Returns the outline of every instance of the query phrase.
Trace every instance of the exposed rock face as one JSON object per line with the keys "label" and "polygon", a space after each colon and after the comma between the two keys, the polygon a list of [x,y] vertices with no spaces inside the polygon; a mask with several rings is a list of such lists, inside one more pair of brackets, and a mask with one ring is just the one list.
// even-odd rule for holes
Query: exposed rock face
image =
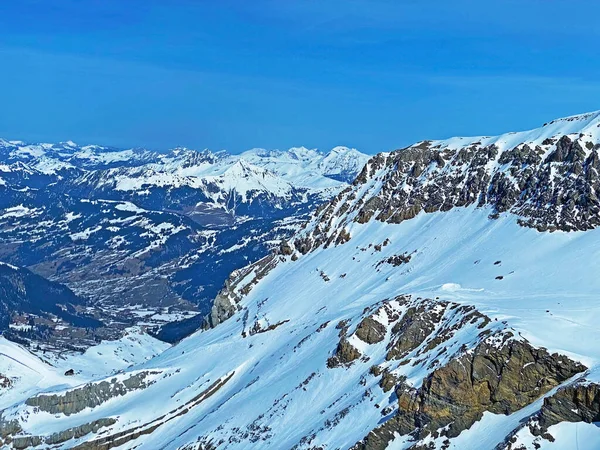
{"label": "exposed rock face", "polygon": [[286,240],[282,240],[280,243],[279,248],[279,253],[286,256],[294,254],[293,253],[293,249],[290,245]]}
{"label": "exposed rock face", "polygon": [[355,189],[346,189],[315,213],[306,233],[296,238],[294,245],[302,254],[322,245],[339,244],[348,240],[338,238],[351,222],[366,223],[372,219],[389,223],[399,223],[412,218],[421,212],[429,213],[474,205],[478,207],[490,206],[492,219],[504,212],[510,212],[520,217],[519,224],[543,231],[563,230],[567,231],[592,229],[600,225],[600,143],[594,141],[590,134],[559,135],[550,139],[519,142],[515,137],[515,144],[506,144],[487,137],[477,141],[466,139],[464,144],[456,141],[425,141],[390,153],[377,155],[370,159],[354,182]]}
{"label": "exposed rock face", "polygon": [[[578,380],[572,384],[557,390],[552,396],[546,397],[539,412],[530,418],[527,424],[507,438],[503,450],[527,450],[540,448],[542,440],[554,442],[554,437],[548,429],[554,425],[564,422],[578,423],[576,422],[593,423],[600,422],[600,385],[584,380]],[[532,434],[529,440],[532,446],[524,444],[518,440],[516,435],[524,432]]]}
{"label": "exposed rock face", "polygon": [[399,377],[393,374],[388,371],[385,371],[380,381],[379,385],[384,392],[390,391],[395,388],[403,381]]}
{"label": "exposed rock face", "polygon": [[374,344],[383,341],[385,337],[386,331],[386,327],[381,323],[376,320],[371,316],[369,316],[362,320],[358,327],[356,331],[356,336],[363,341],[369,344]]}
{"label": "exposed rock face", "polygon": [[328,359],[327,364],[328,368],[333,368],[341,366],[350,364],[361,357],[361,353],[353,346],[349,343],[345,337],[342,337],[339,342],[335,352],[334,356]]}
{"label": "exposed rock face", "polygon": [[564,421],[571,422],[584,422],[589,423],[600,422],[600,385],[593,383],[582,383],[560,389],[553,396],[546,398],[540,412],[536,418],[542,430],[546,431],[550,426]]}
{"label": "exposed rock face", "polygon": [[109,381],[102,381],[98,383],[91,383],[75,389],[68,391],[61,395],[49,395],[45,394],[32,397],[26,400],[26,405],[38,407],[41,410],[53,414],[63,414],[68,415],[77,413],[88,407],[92,408],[101,404],[110,399],[118,396],[122,396],[133,390],[142,389],[148,386],[146,379],[150,373],[145,371],[132,376],[120,382],[115,378]]}
{"label": "exposed rock face", "polygon": [[407,263],[410,262],[412,256],[409,254],[402,254],[398,255],[395,255],[385,259],[379,262],[377,266],[379,266],[382,264],[389,264],[395,267],[397,267]]}
{"label": "exposed rock face", "polygon": [[[238,304],[242,297],[250,292],[253,286],[263,278],[275,267],[279,260],[280,256],[272,254],[242,269],[237,270],[232,273],[222,289],[215,299],[210,313],[205,317],[204,324],[204,328],[212,328],[232,316],[238,309]],[[286,254],[287,255],[291,254],[291,248]]]}
{"label": "exposed rock face", "polygon": [[20,433],[22,429],[17,419],[7,420],[0,414],[0,444],[9,443],[12,439],[12,437]]}
{"label": "exposed rock face", "polygon": [[[213,395],[230,380],[234,373],[228,375],[215,381],[204,390],[185,403],[148,423],[143,424],[111,434],[106,434],[110,429],[102,431],[100,438],[90,440],[68,448],[81,450],[108,450],[122,445],[143,435],[151,433],[174,418],[187,414],[192,409]],[[20,449],[42,446],[46,447],[63,443],[71,439],[83,437],[91,433],[97,434],[102,428],[114,425],[118,421],[113,418],[103,418],[45,436],[22,435],[23,431],[17,420],[3,420],[0,415],[0,445],[9,445],[13,448]]]}
{"label": "exposed rock face", "polygon": [[[104,418],[95,421],[55,433],[44,439],[42,441],[49,445],[53,445],[62,443],[74,438],[79,438],[91,433],[97,433],[101,428],[110,426],[116,423],[116,420],[112,418]],[[34,439],[42,439],[38,437],[30,437]]]}
{"label": "exposed rock face", "polygon": [[13,384],[10,378],[0,373],[0,388],[10,388],[12,385]]}
{"label": "exposed rock face", "polygon": [[462,431],[471,427],[487,411],[498,414],[510,414],[529,404],[551,389],[585,369],[582,365],[557,354],[549,354],[545,349],[537,349],[525,342],[514,339],[508,334],[487,338],[473,350],[453,360],[427,377],[419,391],[407,390],[398,393],[398,414],[368,435],[363,442],[357,444],[356,449],[383,450],[396,433],[403,435],[411,434],[420,439],[431,433],[444,428],[441,434],[448,437],[456,437]]}
{"label": "exposed rock face", "polygon": [[433,309],[427,304],[414,307],[410,307],[399,322],[393,327],[392,332],[397,338],[390,343],[389,350],[385,359],[398,359],[407,355],[408,353],[416,348],[430,335],[441,318],[443,309],[437,310]]}
{"label": "exposed rock face", "polygon": [[[483,411],[488,411],[501,414],[509,414],[531,403],[545,393],[576,374],[585,370],[584,366],[557,354],[550,355],[545,350],[533,348],[529,344],[516,340],[510,340],[499,348],[488,340],[478,346],[473,352],[453,361],[445,367],[436,371],[427,379],[420,396],[420,411],[433,429],[444,427],[452,420],[448,433],[450,437],[457,436],[459,432],[471,426],[475,421],[480,419]],[[453,406],[454,411],[447,411],[448,404]],[[452,412],[449,418],[447,412]]]}

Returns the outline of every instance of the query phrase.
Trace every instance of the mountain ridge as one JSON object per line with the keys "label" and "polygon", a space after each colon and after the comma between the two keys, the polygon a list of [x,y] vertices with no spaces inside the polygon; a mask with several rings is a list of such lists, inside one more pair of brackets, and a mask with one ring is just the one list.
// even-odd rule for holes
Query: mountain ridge
{"label": "mountain ridge", "polygon": [[[79,146],[72,142],[57,144],[30,144],[0,140],[0,259],[32,270],[42,276],[64,284],[89,300],[107,326],[96,339],[116,338],[126,327],[141,324],[157,327],[156,335],[175,341],[194,330],[200,323],[178,322],[209,311],[212,299],[229,273],[234,269],[260,258],[297,227],[314,205],[324,202],[354,178],[366,156],[349,149],[334,165],[343,176],[336,180],[327,176],[332,166],[322,170],[319,165],[328,154],[309,150],[308,159],[296,163],[294,177],[286,177],[286,170],[278,170],[283,160],[290,161],[290,152],[278,152],[266,162],[256,156],[249,158],[224,153],[177,148],[166,152],[153,152],[143,149],[117,149],[99,146]],[[171,331],[163,332],[162,327],[167,325]]]}
{"label": "mountain ridge", "polygon": [[[203,328],[146,363],[125,370],[114,382],[105,378],[80,387],[51,391],[22,400],[1,412],[0,436],[7,445],[41,447],[49,443],[60,448],[164,448],[185,450],[268,448],[314,449],[318,448],[387,449],[565,449],[565,437],[587,423],[586,434],[595,443],[600,437],[593,424],[600,416],[600,353],[598,349],[600,242],[597,153],[600,148],[600,130],[593,115],[563,120],[529,132],[476,140],[427,141],[372,157],[355,180],[332,199],[315,209],[300,230],[281,242],[270,255],[233,272],[216,299]],[[96,396],[98,383],[114,386],[110,398]],[[79,400],[67,410],[60,405],[75,396]]]}

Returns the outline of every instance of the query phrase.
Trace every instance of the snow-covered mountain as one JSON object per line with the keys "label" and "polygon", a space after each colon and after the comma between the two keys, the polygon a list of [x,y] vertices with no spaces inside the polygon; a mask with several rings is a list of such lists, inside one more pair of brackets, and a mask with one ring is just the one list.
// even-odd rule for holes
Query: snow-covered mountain
{"label": "snow-covered mountain", "polygon": [[[79,146],[72,142],[53,144],[28,144],[21,141],[9,141],[0,139],[0,161],[5,164],[23,163],[31,169],[49,175],[72,169],[97,170],[116,168],[141,168],[164,175],[161,179],[145,181],[152,186],[154,180],[158,186],[172,185],[177,186],[186,180],[191,183],[200,178],[223,176],[230,168],[240,162],[251,168],[261,168],[281,177],[297,188],[321,189],[338,187],[340,183],[330,182],[333,180],[351,183],[369,157],[356,150],[345,147],[337,147],[326,153],[315,149],[293,148],[284,151],[276,150],[253,149],[237,155],[232,155],[226,152],[197,151],[184,148],[177,148],[163,153],[139,148],[125,150],[95,145]],[[144,169],[130,174],[133,179],[144,175]],[[170,181],[166,175],[172,175],[175,179]],[[266,172],[258,170],[260,176]]]}
{"label": "snow-covered mountain", "polygon": [[313,212],[308,223],[272,254],[233,273],[216,299],[204,328],[154,358],[108,378],[95,378],[77,387],[55,386],[16,402],[1,412],[0,435],[6,448],[53,448],[220,449],[275,448],[314,449],[595,449],[600,441],[600,352],[598,348],[600,311],[600,228],[598,224],[600,116],[599,112],[554,121],[536,130],[499,136],[428,141],[371,158],[353,184]]}
{"label": "snow-covered mountain", "polygon": [[[290,161],[296,158],[297,150],[271,152],[270,157],[261,157],[252,152],[240,155],[180,148],[164,152],[135,149],[123,150],[91,145],[82,147],[70,142],[58,144],[37,144],[0,140],[0,260],[29,269],[42,276],[64,284],[89,302],[104,325],[79,343],[118,337],[126,328],[136,325],[159,327],[154,331],[164,339],[175,341],[196,329],[210,309],[213,299],[230,272],[262,257],[282,239],[292,234],[312,209],[338,193],[358,174],[367,157],[356,151],[335,149],[327,154],[312,150],[295,165],[294,174],[289,173]],[[76,336],[84,331],[72,330]]]}
{"label": "snow-covered mountain", "polygon": [[286,151],[270,151],[262,149],[255,149],[245,152],[240,155],[242,159],[265,168],[281,176],[295,185],[310,188],[327,188],[336,186],[335,181],[352,182],[366,162],[365,156],[356,150],[345,147],[336,147],[326,154],[313,150],[300,147],[290,149]]}

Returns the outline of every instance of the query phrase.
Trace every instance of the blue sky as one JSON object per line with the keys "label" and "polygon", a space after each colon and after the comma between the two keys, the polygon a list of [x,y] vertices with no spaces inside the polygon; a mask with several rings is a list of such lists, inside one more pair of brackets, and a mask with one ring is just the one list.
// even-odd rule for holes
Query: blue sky
{"label": "blue sky", "polygon": [[0,137],[33,141],[73,141],[126,147],[139,146],[160,149],[181,145],[194,148],[227,149],[235,153],[252,147],[281,148],[302,145],[324,149],[346,144],[371,153],[400,147],[421,139],[458,135],[491,134],[534,127],[556,117],[600,109],[600,59],[598,55],[600,3],[583,0],[424,1],[378,0],[126,0],[23,0],[0,2]]}

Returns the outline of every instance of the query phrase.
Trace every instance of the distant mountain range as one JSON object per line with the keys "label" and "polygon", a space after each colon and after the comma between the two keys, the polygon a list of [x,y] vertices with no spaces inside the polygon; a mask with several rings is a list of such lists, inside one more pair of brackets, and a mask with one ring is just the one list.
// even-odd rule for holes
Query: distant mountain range
{"label": "distant mountain range", "polygon": [[[528,132],[426,141],[371,157],[350,184],[332,179],[346,170],[322,170],[300,187],[304,175],[291,164],[332,168],[302,157],[306,150],[277,153],[251,151],[264,165],[237,156],[225,167],[216,169],[227,155],[212,155],[211,174],[192,181],[182,174],[165,189],[162,176],[174,169],[156,170],[156,162],[145,162],[143,171],[104,176],[116,167],[93,170],[94,182],[81,183],[81,177],[56,179],[42,188],[6,188],[23,203],[5,208],[2,230],[13,238],[14,255],[43,256],[54,262],[67,257],[65,270],[39,263],[30,266],[100,299],[99,286],[116,292],[115,286],[127,286],[112,307],[129,303],[128,314],[145,317],[140,323],[158,324],[156,311],[166,300],[134,309],[135,300],[154,298],[162,285],[176,293],[210,291],[195,275],[244,248],[248,264],[238,263],[217,294],[198,306],[200,319],[162,328],[168,335],[203,327],[165,350],[155,338],[129,330],[121,338],[88,348],[83,356],[49,359],[50,367],[15,343],[0,339],[0,445],[4,448],[231,450],[237,449],[466,450],[555,450],[600,448],[600,182],[600,111],[555,120]],[[188,200],[199,190],[213,210],[222,210],[223,220],[206,228],[207,219]],[[58,246],[51,238],[25,252],[16,235],[19,231],[37,239],[66,236]],[[51,214],[25,198],[37,189],[52,196]],[[158,206],[170,198],[181,199],[168,211],[157,212],[135,200],[140,196]],[[89,187],[86,198],[74,198],[55,188],[66,184],[73,193],[78,185]],[[108,314],[86,306],[75,311],[99,316],[107,328],[113,327]],[[117,260],[105,240],[117,237],[125,242]],[[230,175],[243,188],[229,196],[223,194]],[[246,250],[260,243],[271,250],[262,259]],[[281,162],[279,175],[269,166],[271,158]]]}
{"label": "distant mountain range", "polygon": [[164,152],[135,149],[124,150],[91,145],[81,147],[71,142],[56,144],[28,144],[18,141],[0,140],[0,261],[28,268],[37,274],[66,285],[95,308],[94,313],[106,326],[97,330],[98,338],[116,338],[129,327],[140,323],[152,328],[161,338],[174,341],[198,328],[209,311],[214,297],[231,271],[266,255],[268,251],[298,228],[310,210],[335,195],[352,181],[368,158],[354,149],[338,147],[327,153],[301,148],[279,151],[253,150],[237,155],[179,148]]}
{"label": "distant mountain range", "polygon": [[[273,241],[272,253],[233,271],[214,300],[201,304],[211,308],[202,329],[149,360],[114,374],[69,387],[21,381],[22,395],[13,394],[8,376],[5,389],[14,401],[1,412],[0,437],[8,448],[102,448],[208,450],[261,448],[382,450],[405,449],[531,450],[538,449],[597,448],[600,443],[600,353],[598,349],[600,310],[600,112],[556,120],[532,131],[495,136],[426,141],[371,157],[351,184],[326,185],[345,169],[314,161],[305,150],[280,153],[252,151],[253,158],[204,155],[213,159],[199,180],[188,180],[186,171],[200,173],[198,160],[189,167],[156,170],[156,162],[144,162],[143,167],[95,169],[87,183],[80,177],[52,181],[58,186],[87,187],[86,200],[73,199],[47,228],[98,250],[79,252],[67,271],[85,279],[81,266],[102,274],[99,243],[119,235],[126,243],[120,260],[129,261],[137,251],[139,263],[115,267],[141,279],[160,280],[160,271],[148,271],[158,247],[177,255],[170,241],[181,234],[176,248],[188,256],[173,259],[197,272],[208,250],[189,253],[188,242],[201,249],[217,245],[220,259],[264,232],[259,242]],[[222,210],[229,223],[202,236],[187,196],[200,191],[211,208]],[[223,246],[221,229],[238,229],[278,210],[283,213],[256,234],[254,225]],[[50,220],[40,205],[22,200],[4,215],[36,215],[37,227]],[[168,281],[173,290],[198,286],[184,269]],[[157,206],[167,198],[181,199],[169,212],[153,213],[149,203],[133,202],[140,197]],[[303,226],[296,222],[295,211],[313,208]],[[322,169],[306,178],[293,163]],[[4,230],[24,230],[24,224],[7,221]],[[74,247],[57,245],[52,261]],[[48,187],[56,205],[66,194]],[[136,226],[144,229],[137,244],[130,244]],[[71,230],[70,224],[85,217],[94,220]],[[229,197],[224,193],[232,184],[244,187]],[[320,203],[329,188],[336,192],[330,200]],[[273,225],[291,230],[271,234]],[[164,256],[154,267],[164,270]],[[277,175],[271,161],[280,162]],[[110,226],[119,230],[104,236]],[[227,157],[235,161],[221,168]],[[53,245],[46,243],[35,254]]]}

